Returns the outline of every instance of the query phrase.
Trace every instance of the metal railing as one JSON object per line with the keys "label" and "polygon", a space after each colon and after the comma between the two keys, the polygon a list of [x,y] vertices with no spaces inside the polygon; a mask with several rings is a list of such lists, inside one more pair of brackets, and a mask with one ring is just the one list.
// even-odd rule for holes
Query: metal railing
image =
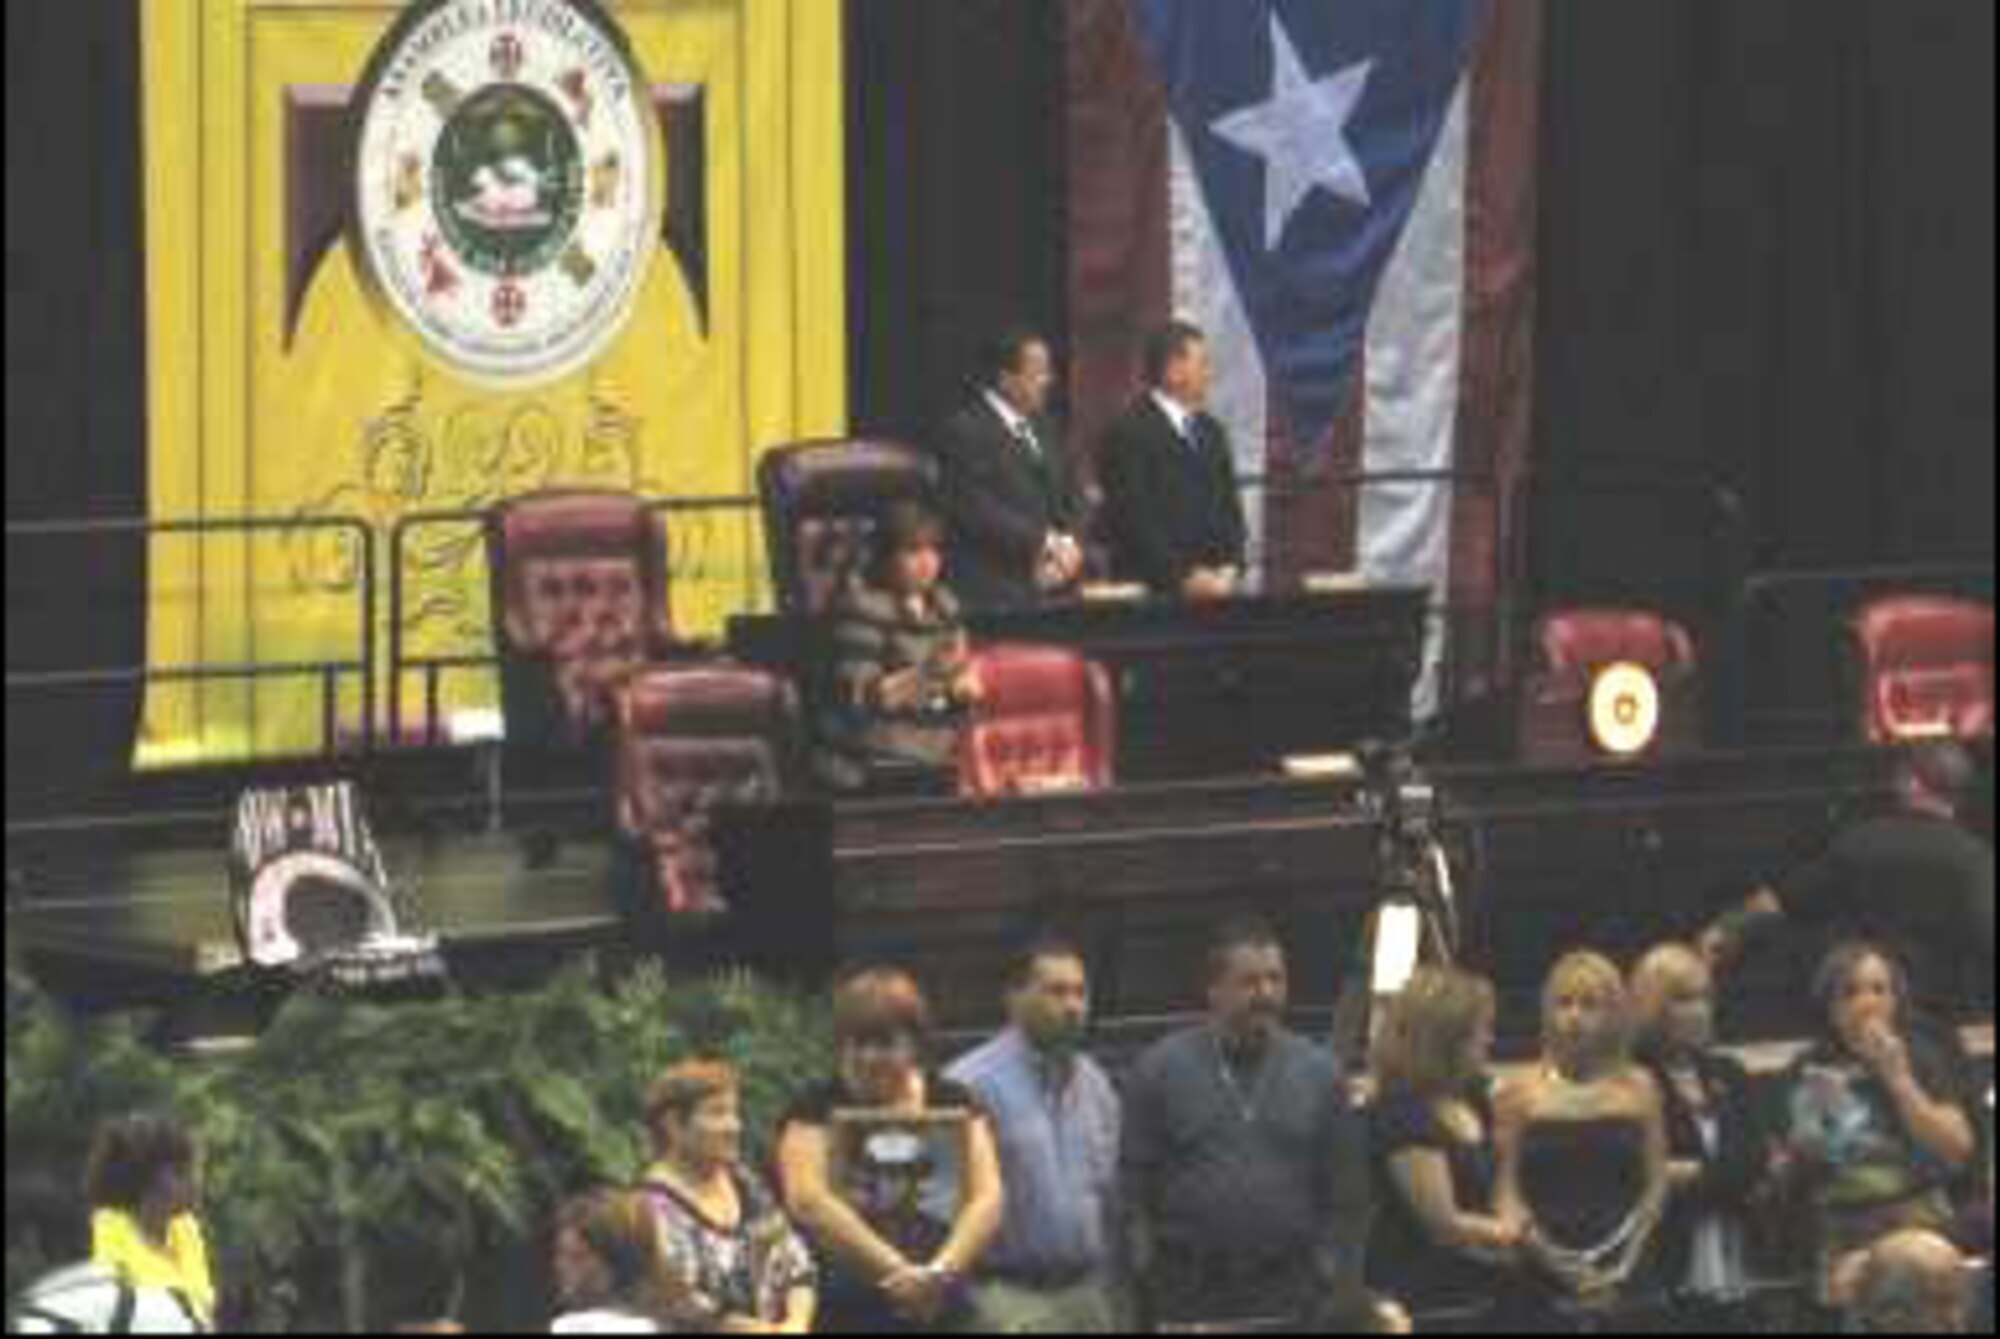
{"label": "metal railing", "polygon": [[[354,614],[357,654],[328,660],[101,667],[7,673],[9,694],[171,683],[318,677],[322,685],[321,752],[335,754],[343,743],[339,685],[350,676],[360,685],[359,744],[364,751],[374,750],[384,733],[392,746],[406,741],[409,676],[421,675],[423,724],[420,742],[437,740],[448,674],[490,670],[499,660],[493,643],[429,655],[411,652],[413,556],[427,533],[454,527],[471,531],[465,542],[483,552],[487,508],[412,512],[393,521],[387,532],[387,602],[379,599],[378,533],[366,520],[352,515],[209,518],[156,520],[141,518],[9,523],[8,540],[46,541],[122,533],[142,540],[169,536],[222,537],[324,531],[350,536],[358,556]],[[1459,607],[1445,593],[1427,613],[1433,631],[1450,631],[1444,681],[1451,686],[1466,630],[1485,626],[1488,657],[1505,654],[1510,588],[1508,566],[1513,544],[1510,503],[1492,476],[1452,470],[1347,472],[1309,482],[1309,487],[1361,494],[1373,489],[1429,485],[1478,490],[1491,512],[1494,530],[1492,588],[1497,606]],[[758,499],[742,496],[647,500],[646,511],[671,517],[732,516],[754,525],[759,515]],[[688,528],[667,526],[666,568],[670,583],[719,579],[713,556],[707,549],[689,549]],[[1255,476],[1238,484],[1244,493],[1269,499],[1288,485]],[[378,637],[386,639],[386,658],[377,658]]]}
{"label": "metal railing", "polygon": [[[412,653],[411,583],[416,545],[431,531],[465,528],[483,567],[485,508],[414,512],[397,519],[387,531],[387,602],[380,600],[377,530],[352,515],[168,519],[123,518],[8,523],[8,542],[48,543],[117,535],[147,542],[160,537],[237,538],[319,531],[344,536],[357,554],[353,599],[355,655],[313,660],[7,670],[8,695],[185,683],[316,678],[320,681],[322,753],[335,754],[343,745],[340,684],[350,680],[360,685],[359,747],[370,752],[382,741],[406,742],[410,676],[422,676],[423,743],[437,741],[447,675],[492,668],[499,659],[489,631],[483,644],[424,654]],[[1821,684],[1817,701],[1799,704],[1795,674],[1757,673],[1779,663],[1755,651],[1784,613],[1806,603],[1821,649],[1837,652],[1842,642],[1832,629],[1862,596],[1888,590],[1951,590],[1991,598],[1992,568],[1969,563],[1749,572],[1730,584],[1719,607],[1705,609],[1719,689],[1737,695],[1729,715],[1748,732],[1770,726],[1782,731],[1837,714],[1845,704],[1831,678]],[[1431,633],[1448,632],[1441,699],[1458,702],[1465,687],[1466,665],[1477,658],[1504,684],[1527,629],[1519,605],[1527,598],[1522,509],[1531,494],[1525,479],[1508,488],[1490,474],[1441,469],[1342,473],[1298,485],[1336,493],[1428,485],[1478,493],[1493,526],[1489,587],[1474,602],[1455,601],[1450,582],[1427,611]],[[1725,532],[1737,523],[1729,493],[1704,482],[1637,479],[1561,484],[1560,490],[1644,500],[1670,492],[1706,508]],[[731,572],[717,563],[714,539],[686,526],[664,526],[669,583],[717,580]],[[754,497],[648,499],[647,512],[670,517],[731,517],[754,526],[760,510]],[[1272,500],[1292,483],[1266,476],[1240,480],[1244,493]],[[1837,675],[1836,657],[1821,655],[1820,675]],[[1773,703],[1771,684],[1783,682],[1788,700]],[[377,656],[378,637],[386,637],[386,658]]]}
{"label": "metal railing", "polygon": [[[1540,474],[1523,478],[1510,501],[1507,533],[1520,546],[1515,573],[1525,591],[1540,577],[1557,589],[1537,592],[1567,603],[1641,598],[1672,615],[1714,617],[1747,568],[1747,520],[1742,499],[1731,486],[1710,478],[1636,474],[1555,478]],[[1574,508],[1586,503],[1612,515],[1630,556],[1624,560],[1597,547],[1576,555],[1570,554],[1571,530],[1590,542],[1602,537],[1596,530],[1573,522],[1568,527],[1534,526],[1531,509]],[[1662,572],[1654,538],[1686,543],[1691,533],[1700,537],[1701,568]]]}
{"label": "metal railing", "polygon": [[1508,632],[1515,613],[1516,587],[1512,571],[1515,536],[1514,498],[1496,476],[1491,473],[1440,469],[1358,472],[1337,477],[1335,483],[1364,495],[1368,490],[1424,485],[1449,486],[1454,507],[1461,490],[1471,489],[1481,496],[1489,513],[1492,541],[1489,569],[1484,575],[1488,602],[1454,600],[1453,591],[1461,584],[1456,574],[1450,574],[1439,598],[1433,598],[1427,615],[1429,636],[1444,638],[1440,667],[1439,706],[1446,709],[1463,702],[1475,688],[1464,668],[1470,658],[1467,634],[1478,633],[1482,640],[1480,648],[1489,673],[1502,683],[1508,678],[1512,661]]}
{"label": "metal railing", "polygon": [[[423,741],[436,741],[448,674],[489,669],[499,660],[488,631],[481,645],[462,633],[458,648],[425,654],[411,652],[417,613],[411,591],[421,546],[448,527],[468,532],[462,546],[444,546],[455,562],[484,562],[485,509],[408,513],[387,529],[386,607],[380,595],[380,533],[355,516],[258,516],[159,521],[131,519],[8,523],[9,542],[74,542],[98,536],[226,538],[322,531],[344,536],[358,555],[354,593],[354,657],[316,660],[7,671],[8,692],[27,693],[226,679],[320,678],[322,746],[329,754],[343,744],[339,686],[350,678],[360,684],[360,748],[373,750],[383,737],[400,744],[408,736],[412,674],[421,680]],[[1826,614],[1815,623],[1828,627],[1856,597],[1884,590],[1958,590],[1991,597],[1991,567],[1926,565],[1739,574],[1699,612],[1712,637],[1719,689],[1736,692],[1732,724],[1797,723],[1839,709],[1827,690],[1803,708],[1770,700],[1770,683],[1782,679],[1793,696],[1792,676],[1757,672],[1769,659],[1748,655],[1785,606],[1805,600]],[[1527,627],[1519,606],[1526,597],[1523,509],[1532,495],[1526,478],[1507,487],[1491,475],[1457,470],[1396,470],[1339,474],[1296,484],[1317,494],[1353,494],[1425,486],[1451,489],[1454,507],[1471,491],[1493,518],[1490,569],[1471,586],[1487,585],[1470,603],[1454,599],[1453,581],[1427,612],[1432,634],[1450,633],[1444,669],[1444,702],[1460,699],[1468,667],[1478,661],[1501,682],[1520,654]],[[1741,516],[1727,491],[1701,480],[1640,480],[1558,483],[1559,494],[1616,498],[1641,506],[1668,497],[1699,507],[1719,534],[1735,533]],[[666,526],[666,572],[671,583],[716,581],[729,574],[713,534],[686,526]],[[759,502],[734,496],[647,501],[648,512],[672,518],[733,518],[755,529]],[[1271,506],[1293,482],[1268,476],[1244,479],[1241,490]],[[454,573],[454,582],[478,581],[466,567]],[[386,659],[376,653],[378,638],[386,638]],[[755,574],[743,572],[744,588],[751,589]]]}
{"label": "metal railing", "polygon": [[[427,655],[412,654],[408,648],[411,624],[408,603],[408,576],[413,540],[428,531],[451,527],[472,527],[476,532],[472,540],[484,551],[485,528],[491,509],[464,509],[419,511],[402,516],[390,527],[387,669],[387,737],[392,746],[405,742],[404,683],[410,674],[422,675],[424,714],[419,743],[436,743],[442,710],[444,677],[455,672],[492,669],[499,661],[490,630],[482,649]],[[646,500],[644,510],[650,515],[679,516],[736,515],[755,520],[757,499],[739,496]],[[705,566],[706,555],[687,556],[679,547],[684,531],[668,526],[665,562],[668,584],[714,579]]]}
{"label": "metal railing", "polygon": [[[1512,649],[1507,632],[1515,610],[1514,584],[1510,579],[1514,544],[1512,499],[1498,477],[1488,472],[1437,468],[1339,472],[1320,478],[1305,477],[1276,484],[1269,476],[1251,476],[1238,482],[1241,493],[1263,495],[1268,516],[1270,499],[1282,501],[1287,485],[1301,492],[1352,494],[1358,506],[1349,526],[1358,551],[1361,523],[1360,505],[1368,492],[1404,488],[1431,487],[1450,489],[1452,507],[1465,490],[1477,493],[1489,515],[1492,539],[1489,569],[1480,578],[1488,585],[1484,598],[1460,599],[1455,593],[1467,584],[1459,572],[1449,571],[1443,587],[1435,590],[1426,610],[1426,660],[1434,647],[1438,649],[1437,706],[1444,712],[1476,696],[1490,683],[1504,683],[1511,673]],[[1267,550],[1261,557],[1267,573],[1276,555]]]}
{"label": "metal railing", "polygon": [[4,527],[7,541],[43,542],[120,535],[146,540],[191,536],[198,540],[318,531],[351,535],[358,552],[355,614],[357,650],[354,657],[317,660],[268,662],[210,662],[163,666],[120,666],[28,671],[6,670],[5,682],[8,695],[36,693],[173,683],[196,683],[317,677],[321,681],[323,754],[337,753],[340,738],[339,685],[345,675],[357,678],[362,703],[361,740],[364,752],[374,747],[374,710],[376,679],[375,590],[375,533],[364,519],[343,515],[155,519],[121,518],[11,522]]}
{"label": "metal railing", "polygon": [[1853,733],[1859,668],[1848,626],[1854,613],[1865,601],[1890,594],[1951,594],[1992,601],[1994,572],[1991,564],[1929,563],[1780,570],[1749,573],[1736,590],[1729,620],[1737,642],[1730,649],[1741,670],[1737,708],[1746,739],[1821,739]]}

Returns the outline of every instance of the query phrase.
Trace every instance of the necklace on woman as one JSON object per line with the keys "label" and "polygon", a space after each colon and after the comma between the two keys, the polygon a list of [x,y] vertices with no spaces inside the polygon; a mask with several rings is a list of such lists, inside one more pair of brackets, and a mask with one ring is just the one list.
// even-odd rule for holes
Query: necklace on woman
{"label": "necklace on woman", "polygon": [[704,1215],[718,1222],[728,1219],[732,1207],[740,1208],[740,1201],[726,1167],[697,1175],[684,1165],[671,1160],[663,1160],[655,1165],[655,1174],[684,1199],[701,1210]]}

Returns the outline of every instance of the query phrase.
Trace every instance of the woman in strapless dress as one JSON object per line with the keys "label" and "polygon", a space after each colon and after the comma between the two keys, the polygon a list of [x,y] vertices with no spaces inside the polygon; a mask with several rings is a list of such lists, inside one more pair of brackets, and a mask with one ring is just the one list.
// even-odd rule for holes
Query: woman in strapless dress
{"label": "woman in strapless dress", "polygon": [[1536,1071],[1503,1087],[1495,1111],[1500,1163],[1498,1202],[1502,1218],[1520,1225],[1528,1256],[1559,1298],[1592,1307],[1612,1307],[1646,1256],[1667,1199],[1668,1143],[1662,1097],[1652,1077],[1630,1061],[1627,993],[1622,975],[1612,963],[1596,954],[1573,954],[1558,963],[1545,985],[1543,1003],[1544,1060]]}

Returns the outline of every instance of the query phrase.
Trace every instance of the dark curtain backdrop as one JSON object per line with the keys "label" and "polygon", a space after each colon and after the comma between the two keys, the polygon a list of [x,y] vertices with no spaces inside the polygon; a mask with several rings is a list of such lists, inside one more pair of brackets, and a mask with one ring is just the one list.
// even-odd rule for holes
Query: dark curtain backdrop
{"label": "dark curtain backdrop", "polygon": [[[6,517],[10,523],[45,518],[121,517],[143,514],[145,503],[144,289],[137,4],[37,0],[6,5]],[[130,536],[31,541],[9,536],[6,561],[6,659],[9,672],[135,665],[143,656],[144,547]],[[136,721],[137,695],[128,688],[31,696],[9,692],[6,704],[8,815],[99,792],[123,773]]]}
{"label": "dark curtain backdrop", "polygon": [[999,324],[1024,321],[1046,330],[1060,347],[1064,330],[1062,0],[848,0],[850,331],[852,403],[856,430],[908,437],[924,434],[964,391],[981,335]]}
{"label": "dark curtain backdrop", "polygon": [[[1742,566],[1992,558],[1994,208],[1993,6],[1986,0],[1550,0],[1545,27],[1539,409],[1531,519],[1533,596],[1558,599],[1608,572],[1710,593]],[[857,428],[916,435],[961,393],[977,333],[1002,319],[1029,319],[1064,341],[1061,0],[848,0],[852,396]],[[27,0],[7,5],[7,517],[138,514],[144,507],[143,281],[136,4]],[[141,552],[107,541],[30,559],[9,541],[7,632],[9,669],[132,663],[143,649]],[[82,786],[122,766],[131,724],[129,700],[24,709],[9,695],[8,804],[67,778]],[[1737,500],[1745,551],[1729,552],[1698,516],[1578,500],[1577,484],[1641,478],[1724,486]]]}
{"label": "dark curtain backdrop", "polygon": [[[1981,0],[1901,4],[1846,0],[1552,0],[1546,17],[1536,505],[1529,535],[1535,582],[1544,601],[1659,583],[1681,604],[1729,585],[1734,569],[1992,558],[1994,417],[1994,6]],[[1741,553],[1690,503],[1687,485],[1714,482],[1736,502]],[[1667,503],[1616,501],[1594,491],[1604,478],[1682,486]]]}

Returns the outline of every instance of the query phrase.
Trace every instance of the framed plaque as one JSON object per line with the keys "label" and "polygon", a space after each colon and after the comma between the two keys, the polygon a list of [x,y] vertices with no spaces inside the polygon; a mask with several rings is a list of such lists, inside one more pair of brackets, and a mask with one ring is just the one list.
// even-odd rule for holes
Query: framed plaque
{"label": "framed plaque", "polygon": [[945,1244],[964,1206],[972,1113],[961,1110],[917,1113],[871,1109],[841,1109],[832,1113],[831,1177],[841,1197],[885,1240],[913,1259],[927,1259]]}

